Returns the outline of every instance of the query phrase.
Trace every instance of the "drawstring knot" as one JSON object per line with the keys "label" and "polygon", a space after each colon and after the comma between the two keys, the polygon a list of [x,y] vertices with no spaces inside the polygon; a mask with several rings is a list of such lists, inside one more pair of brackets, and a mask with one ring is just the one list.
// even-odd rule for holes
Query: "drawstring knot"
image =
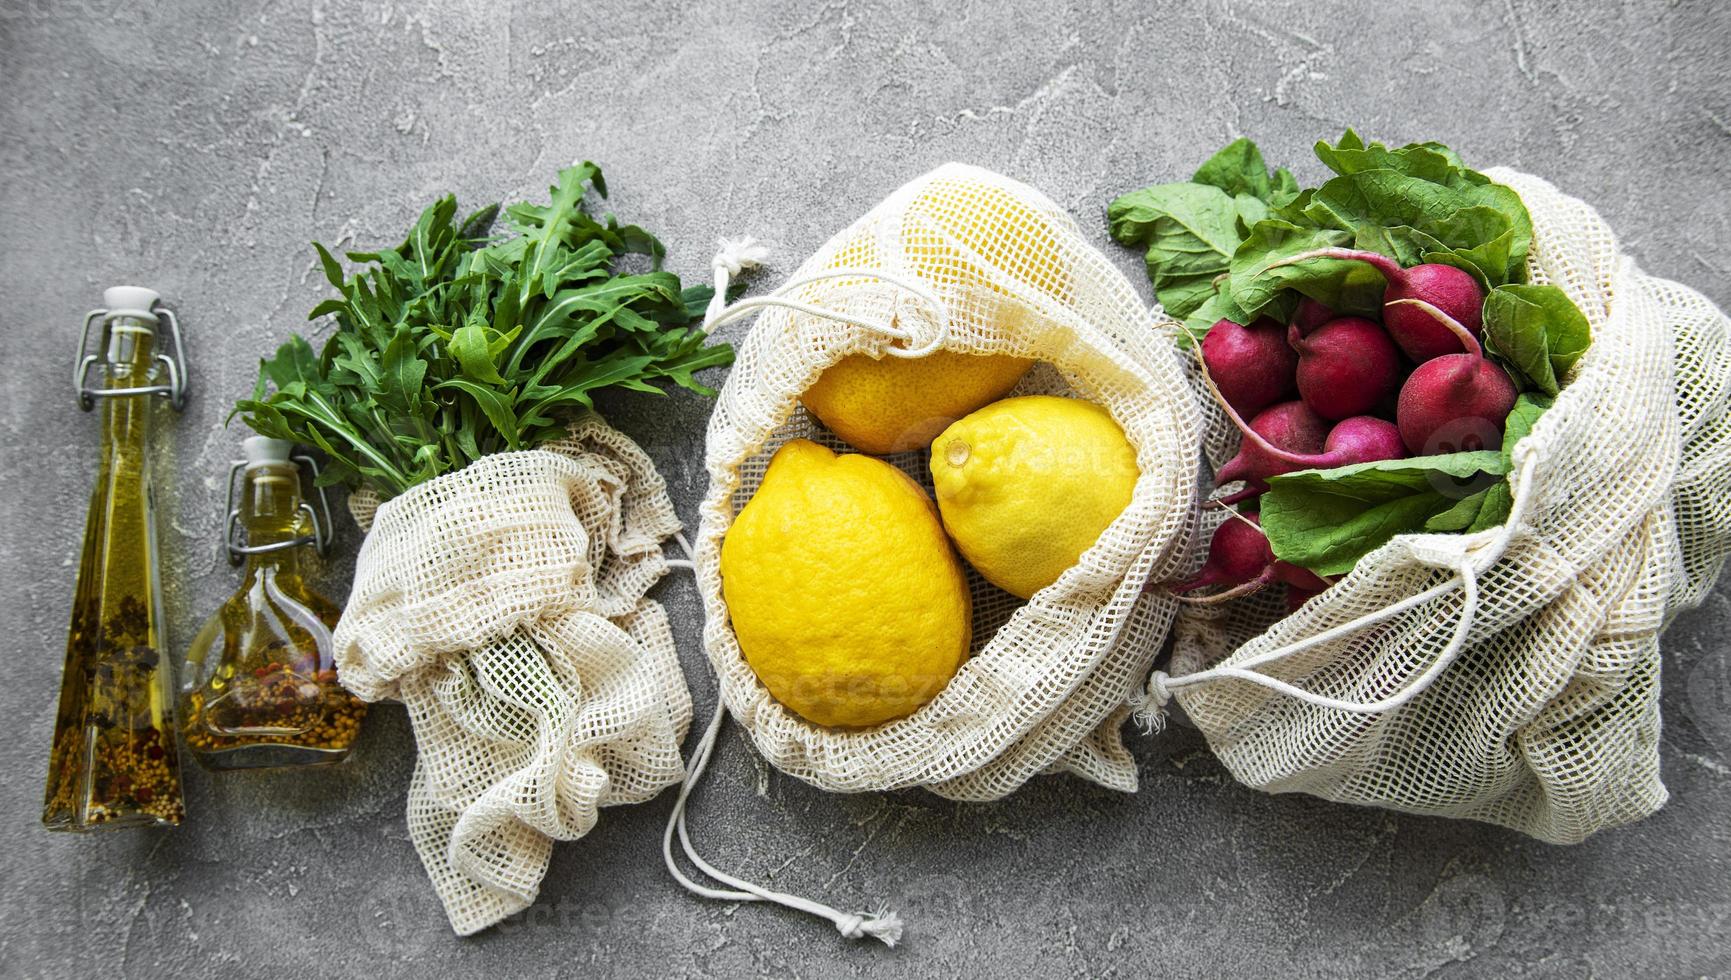
{"label": "drawstring knot", "polygon": [[835,922],[838,931],[847,939],[877,938],[891,948],[897,945],[902,935],[903,923],[897,914],[883,907],[872,913],[843,913]]}
{"label": "drawstring knot", "polygon": [[762,265],[769,255],[768,248],[749,235],[738,239],[720,239],[719,244],[720,248],[712,260],[712,269],[724,270],[731,276],[736,276],[745,271]]}
{"label": "drawstring knot", "polygon": [[[721,239],[719,249],[713,258],[714,292],[705,311],[702,330],[707,334],[736,319],[766,307],[776,307],[845,324],[861,327],[889,337],[893,342],[883,353],[900,358],[921,358],[943,348],[950,334],[949,309],[926,284],[913,278],[898,276],[880,270],[840,267],[814,273],[788,283],[769,295],[744,299],[730,307],[726,301],[730,280],[765,263],[770,249],[749,236],[738,239]],[[931,334],[919,343],[913,332],[898,324],[904,297],[896,296],[895,311],[887,322],[857,316],[790,298],[811,283],[838,279],[865,279],[881,281],[912,295],[930,316]]]}
{"label": "drawstring knot", "polygon": [[714,293],[705,312],[706,332],[709,325],[726,307],[726,296],[730,280],[746,271],[761,266],[768,259],[769,249],[750,235],[737,239],[720,239],[718,250],[711,262],[714,278]]}
{"label": "drawstring knot", "polygon": [[1141,698],[1132,701],[1133,719],[1145,736],[1155,734],[1164,730],[1167,720],[1166,706],[1173,696],[1166,682],[1169,676],[1165,671],[1155,670],[1150,675],[1146,690]]}

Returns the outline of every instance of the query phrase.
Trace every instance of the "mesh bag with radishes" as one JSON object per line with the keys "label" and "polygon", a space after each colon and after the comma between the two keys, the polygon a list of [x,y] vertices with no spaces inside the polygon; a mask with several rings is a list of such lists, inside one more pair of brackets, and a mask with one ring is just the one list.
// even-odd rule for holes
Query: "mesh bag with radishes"
{"label": "mesh bag with radishes", "polygon": [[1194,379],[1215,405],[1205,442],[1215,483],[1193,576],[1167,586],[1183,596],[1169,665],[1151,676],[1145,715],[1156,722],[1174,698],[1236,778],[1254,788],[1498,823],[1552,842],[1570,842],[1654,812],[1666,799],[1658,764],[1660,634],[1677,610],[1699,603],[1731,547],[1730,352],[1726,317],[1696,291],[1641,273],[1594,210],[1535,177],[1504,169],[1477,173],[1441,144],[1367,145],[1352,131],[1315,151],[1332,176],[1305,190],[1285,168],[1269,172],[1254,144],[1239,139],[1206,162],[1191,181],[1148,187],[1112,202],[1112,234],[1141,247],[1173,340],[1192,353]]}

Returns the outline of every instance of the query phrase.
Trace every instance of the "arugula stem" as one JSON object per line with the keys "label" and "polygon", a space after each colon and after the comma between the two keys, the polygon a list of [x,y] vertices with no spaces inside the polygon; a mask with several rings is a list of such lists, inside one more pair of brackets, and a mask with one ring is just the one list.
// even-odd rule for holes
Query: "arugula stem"
{"label": "arugula stem", "polygon": [[331,406],[315,395],[311,401],[312,405],[325,409],[324,414],[309,411],[290,405],[281,406],[286,411],[292,411],[318,424],[334,436],[350,445],[404,489],[411,483],[404,474],[364,438],[354,431],[336,414]]}

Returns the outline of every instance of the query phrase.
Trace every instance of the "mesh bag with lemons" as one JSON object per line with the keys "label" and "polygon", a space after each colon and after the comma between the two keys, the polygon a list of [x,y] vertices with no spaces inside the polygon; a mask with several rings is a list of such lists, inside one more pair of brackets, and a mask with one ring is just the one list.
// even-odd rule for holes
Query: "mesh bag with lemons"
{"label": "mesh bag with lemons", "polygon": [[1181,361],[1125,278],[1084,239],[1068,215],[1034,189],[982,169],[950,164],[910,182],[828,242],[773,294],[744,301],[710,323],[757,311],[709,425],[706,458],[711,481],[694,558],[706,610],[705,648],[720,678],[721,700],[767,759],[782,770],[830,791],[869,791],[921,786],[956,800],[998,799],[1041,772],[1069,772],[1126,792],[1136,787],[1136,769],[1119,731],[1176,611],[1171,596],[1143,586],[1178,574],[1192,529],[1201,411]]}

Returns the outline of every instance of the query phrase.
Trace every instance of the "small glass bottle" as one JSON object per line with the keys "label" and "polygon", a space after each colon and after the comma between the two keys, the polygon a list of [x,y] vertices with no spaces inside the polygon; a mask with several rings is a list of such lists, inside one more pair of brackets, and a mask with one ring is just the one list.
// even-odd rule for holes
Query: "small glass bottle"
{"label": "small glass bottle", "polygon": [[[315,511],[303,498],[297,461],[317,470],[310,457],[292,457],[289,442],[257,436],[242,441],[243,458],[231,470],[227,539],[231,560],[246,560],[242,585],[200,629],[187,652],[180,708],[183,736],[190,754],[209,770],[304,766],[338,763],[348,756],[367,706],[337,684],[332,633],[341,611],[337,604],[314,590],[304,578],[310,549],[328,544],[329,510]],[[241,481],[239,506],[232,506],[236,475]]]}
{"label": "small glass bottle", "polygon": [[[75,591],[42,820],[51,830],[80,831],[109,827],[178,826],[184,813],[173,721],[174,684],[171,658],[164,655],[164,622],[159,584],[150,443],[156,396],[166,396],[177,410],[184,405],[186,374],[178,324],[153,290],[122,286],[104,291],[105,307],[87,315],[74,381],[83,410],[101,406],[102,451],[89,509]],[[159,351],[159,328],[166,324],[173,342],[173,359]],[[102,324],[96,353],[89,353],[92,327]]]}

